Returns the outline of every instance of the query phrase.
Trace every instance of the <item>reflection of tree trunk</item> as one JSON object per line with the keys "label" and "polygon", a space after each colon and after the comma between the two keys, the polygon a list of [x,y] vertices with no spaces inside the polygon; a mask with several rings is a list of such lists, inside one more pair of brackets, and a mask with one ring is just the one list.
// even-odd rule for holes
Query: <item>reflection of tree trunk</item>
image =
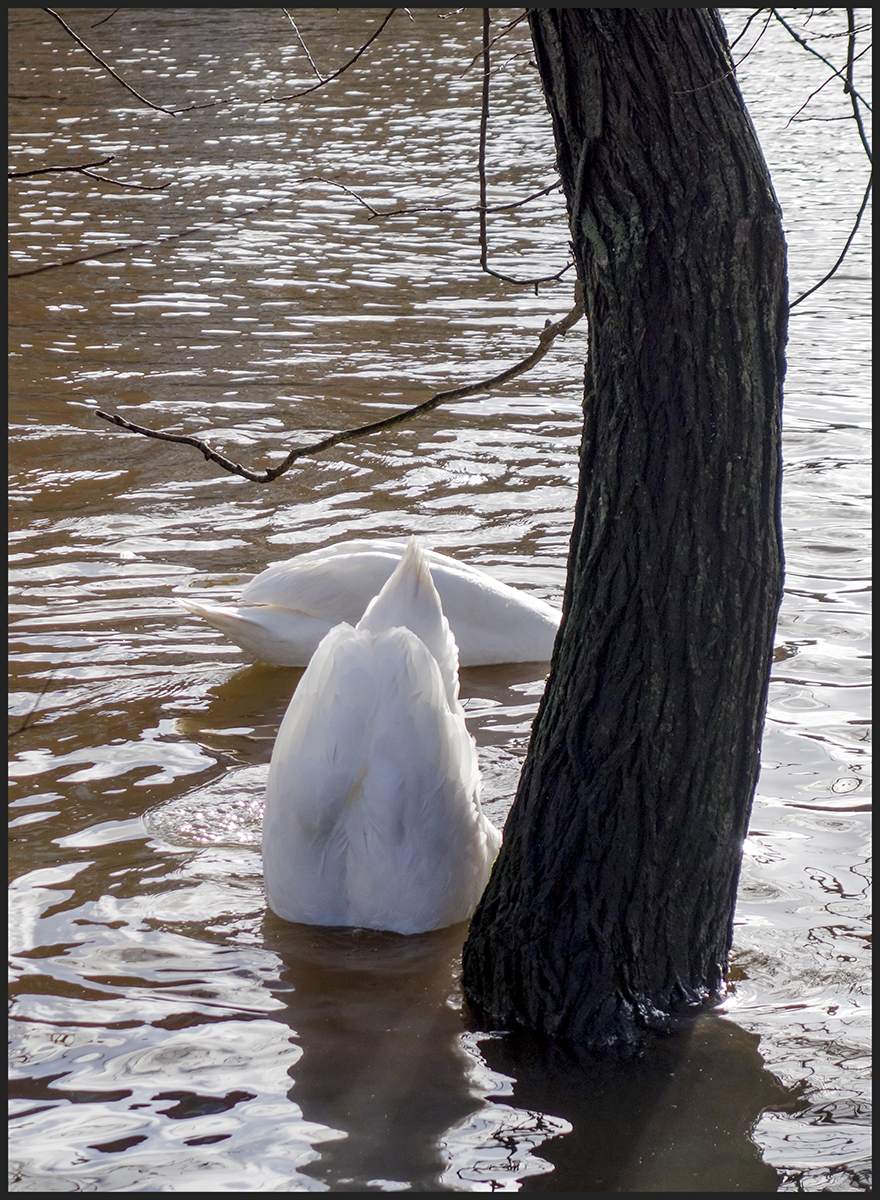
{"label": "reflection of tree trunk", "polygon": [[575,1047],[517,1034],[482,1041],[479,1048],[490,1069],[513,1078],[511,1104],[519,1110],[552,1114],[572,1125],[572,1133],[545,1141],[536,1154],[553,1168],[552,1172],[522,1182],[521,1192],[552,1190],[557,1193],[738,1192],[776,1192],[781,1176],[763,1157],[752,1136],[756,1123],[766,1111],[795,1113],[808,1107],[799,1087],[786,1089],[764,1065],[758,1049],[758,1037],[713,1014],[691,1024],[683,1035],[658,1041],[632,1071],[631,1063],[603,1062]]}
{"label": "reflection of tree trunk", "polygon": [[488,1021],[596,1044],[632,1040],[642,1028],[665,1028],[674,1014],[710,1000],[723,988],[741,854],[757,772],[776,612],[781,597],[780,410],[787,314],[784,246],[779,211],[759,146],[731,74],[722,26],[712,9],[537,9],[529,13],[537,58],[550,111],[590,327],[581,472],[562,628],[502,850],[465,946],[464,991]]}

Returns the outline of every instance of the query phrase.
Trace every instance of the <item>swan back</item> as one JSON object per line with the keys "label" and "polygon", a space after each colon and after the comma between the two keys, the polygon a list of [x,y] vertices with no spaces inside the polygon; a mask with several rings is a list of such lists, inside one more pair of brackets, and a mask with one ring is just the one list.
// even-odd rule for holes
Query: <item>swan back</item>
{"label": "swan back", "polygon": [[[456,657],[455,645],[420,549],[413,543],[356,628],[341,623],[323,639],[302,678],[279,730],[270,767],[263,835],[264,876],[270,908],[286,920],[325,925],[356,925],[413,934],[468,919],[485,885],[502,837],[480,809],[477,752],[457,699],[457,672],[451,689],[446,673]],[[430,648],[431,643],[448,659],[445,671]]]}
{"label": "swan back", "polygon": [[[346,541],[267,567],[243,589],[238,613],[246,622],[240,639],[228,622],[212,621],[210,607],[181,599],[185,607],[208,620],[259,657],[254,647],[258,624],[265,622],[269,633],[262,660],[287,665],[305,665],[321,637],[335,624],[344,621],[354,625],[362,618],[368,601],[380,591],[401,560],[404,544],[395,540],[367,539]],[[455,637],[462,666],[549,660],[561,616],[560,610],[542,599],[508,586],[484,572],[433,550],[422,550]],[[281,645],[285,627],[288,646]]]}

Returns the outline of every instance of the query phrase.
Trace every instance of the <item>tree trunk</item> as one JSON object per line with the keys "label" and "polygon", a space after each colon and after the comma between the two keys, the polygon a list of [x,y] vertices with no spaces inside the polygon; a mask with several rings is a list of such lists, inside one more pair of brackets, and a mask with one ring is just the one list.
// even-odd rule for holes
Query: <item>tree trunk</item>
{"label": "tree trunk", "polygon": [[495,1028],[522,1028],[599,1047],[628,1047],[723,994],[741,856],[757,774],[776,616],[782,589],[780,417],[787,316],[785,249],[779,211],[764,159],[731,71],[726,36],[715,9],[533,9],[528,16],[552,124],[589,325],[580,477],[561,630],[503,845],[465,946],[463,990],[484,1021]]}

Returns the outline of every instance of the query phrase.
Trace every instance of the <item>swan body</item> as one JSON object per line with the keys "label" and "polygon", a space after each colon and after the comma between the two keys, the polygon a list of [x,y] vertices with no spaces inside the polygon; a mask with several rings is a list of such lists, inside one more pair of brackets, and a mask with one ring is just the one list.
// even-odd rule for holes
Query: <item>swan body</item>
{"label": "swan body", "polygon": [[269,907],[284,920],[319,925],[358,926],[409,934],[442,928],[470,917],[482,893],[501,842],[501,834],[482,812],[479,799],[480,781],[475,744],[468,733],[458,695],[457,649],[428,568],[428,557],[412,540],[401,561],[355,627],[339,623],[320,643],[298,685],[280,727],[271,759],[263,828],[263,869]]}
{"label": "swan body", "polygon": [[[181,605],[227,635],[257,661],[286,666],[305,666],[323,637],[340,622],[357,624],[370,601],[388,580],[404,554],[406,543],[390,540],[350,540],[270,566],[244,587],[238,605],[219,607],[179,597]],[[459,650],[460,666],[549,660],[562,612],[545,601],[512,588],[482,571],[434,551],[423,551]]]}

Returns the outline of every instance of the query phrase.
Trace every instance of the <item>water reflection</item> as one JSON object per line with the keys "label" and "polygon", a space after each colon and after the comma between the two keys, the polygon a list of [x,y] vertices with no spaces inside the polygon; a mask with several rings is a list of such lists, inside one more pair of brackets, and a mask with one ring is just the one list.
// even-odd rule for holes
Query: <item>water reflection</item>
{"label": "water reflection", "polygon": [[480,1052],[489,1069],[511,1078],[512,1105],[519,1109],[551,1115],[577,1132],[546,1142],[541,1151],[553,1174],[524,1181],[522,1190],[595,1192],[692,1191],[776,1191],[782,1176],[763,1160],[751,1134],[764,1111],[794,1112],[806,1107],[797,1089],[788,1089],[766,1068],[758,1051],[759,1038],[715,1015],[706,1015],[684,1031],[650,1045],[643,1058],[607,1065],[573,1047],[538,1042],[523,1036],[493,1035],[479,1039]]}
{"label": "water reflection", "polygon": [[475,1106],[467,1084],[467,1059],[458,1041],[461,1032],[457,972],[466,925],[410,937],[367,930],[330,929],[287,924],[268,911],[263,924],[264,944],[282,960],[278,981],[269,985],[275,998],[285,1003],[285,1016],[303,1053],[294,1069],[290,1099],[298,1105],[306,1119],[339,1131],[340,1140],[325,1143],[320,1158],[303,1171],[336,1190],[392,1189],[437,1190],[442,1167],[437,1146],[446,1130],[463,1120]]}
{"label": "water reflection", "polygon": [[[19,181],[10,216],[16,266],[36,265],[136,237],[179,231],[284,196],[273,209],[179,242],[146,247],[135,257],[16,281],[10,383],[14,646],[17,687],[11,868],[14,884],[14,1187],[21,1190],[346,1190],[352,1177],[398,1188],[409,1163],[419,1181],[457,1190],[772,1188],[748,1138],[757,1110],[770,1103],[754,1135],[788,1190],[864,1190],[868,1084],[866,845],[867,683],[868,379],[866,222],[851,249],[850,269],[800,307],[792,325],[785,412],[787,585],[758,795],[738,898],[736,991],[727,1011],[761,1037],[760,1055],[786,1087],[806,1080],[812,1107],[802,1113],[762,1069],[753,1041],[724,1021],[696,1027],[680,1060],[620,1079],[471,1031],[448,1004],[459,949],[438,936],[435,960],[383,972],[285,957],[290,931],[266,929],[258,847],[266,768],[297,673],[257,667],[179,611],[171,590],[195,579],[228,585],[282,557],[351,537],[430,535],[437,546],[558,601],[564,579],[580,441],[584,339],[580,326],[536,370],[500,391],[431,413],[389,438],[339,447],[260,492],[219,474],[196,455],[95,427],[92,406],[117,407],[143,423],[209,433],[237,457],[263,462],[289,443],[372,419],[520,359],[545,321],[566,310],[569,289],[510,292],[478,272],[475,213],[372,222],[350,197],[288,187],[305,173],[347,180],[380,206],[475,200],[480,77],[463,69],[479,46],[479,10],[402,12],[352,75],[300,107],[258,112],[245,105],[172,119],[120,101],[116,85],[73,44],[55,40],[40,9],[12,10],[12,148],[17,167],[49,166],[113,152],[125,177],[176,180],[166,193],[126,194],[71,173]],[[847,236],[864,172],[860,145],[826,120],[787,120],[809,94],[838,115],[824,69],[771,27],[738,71],[785,213],[794,293],[817,281]],[[310,81],[308,65],[277,10],[129,10],[90,32],[132,80],[168,102],[245,90],[252,96]],[[521,23],[497,58],[489,147],[492,200],[518,198],[551,181],[552,135]],[[543,680],[486,672],[462,677],[467,717],[479,746],[487,812],[504,823]],[[515,274],[562,263],[568,235],[561,196],[552,194],[533,208],[489,221],[494,264]],[[303,36],[325,73],[377,27],[375,9],[300,12]],[[433,1088],[420,1096],[391,1067],[417,1063]],[[370,1078],[398,1120],[397,1136],[370,1106]],[[403,1040],[374,1029],[363,1010],[368,995]],[[358,1121],[385,1140],[381,1169],[368,1154]],[[339,1020],[321,1025],[319,984]],[[834,9],[809,21],[837,29]],[[334,1095],[319,1065],[340,1072]]]}
{"label": "water reflection", "polygon": [[268,912],[261,927],[265,944],[283,963],[277,979],[266,984],[285,1011],[272,1015],[288,1023],[302,1054],[291,1068],[290,1097],[310,1124],[325,1127],[319,1157],[301,1170],[334,1190],[412,1190],[693,1191],[776,1191],[783,1176],[763,1159],[752,1134],[763,1113],[796,1113],[807,1108],[799,1087],[787,1088],[763,1064],[757,1036],[714,1014],[701,1017],[684,1031],[650,1045],[642,1058],[610,1064],[570,1047],[510,1034],[464,1033],[458,980],[464,926],[413,937],[371,931],[291,926]]}

